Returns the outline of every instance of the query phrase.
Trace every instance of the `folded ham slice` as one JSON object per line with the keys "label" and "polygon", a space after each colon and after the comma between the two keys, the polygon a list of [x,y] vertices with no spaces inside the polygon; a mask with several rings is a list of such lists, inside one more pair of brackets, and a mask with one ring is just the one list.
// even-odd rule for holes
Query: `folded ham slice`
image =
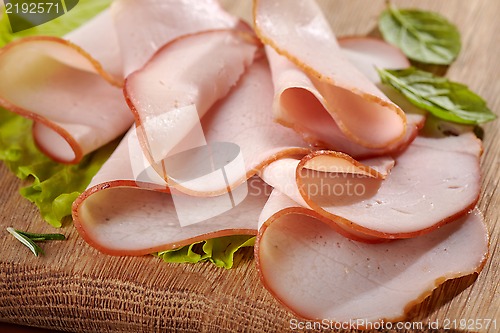
{"label": "folded ham slice", "polygon": [[238,27],[248,29],[236,18],[223,11],[215,0],[203,0],[192,2],[179,0],[159,1],[140,1],[118,0],[113,2],[111,9],[105,11],[81,27],[62,38],[48,37],[38,37],[26,38],[10,44],[0,51],[0,69],[2,77],[0,81],[0,105],[21,115],[36,120],[33,129],[35,140],[40,149],[56,161],[76,164],[86,154],[100,147],[121,135],[133,124],[133,118],[122,94],[123,77],[140,68],[165,43],[184,35],[208,30]]}
{"label": "folded ham slice", "polygon": [[[73,214],[75,226],[80,234],[88,243],[102,252],[113,255],[127,255],[138,256],[180,247],[212,238],[233,235],[255,235],[257,219],[270,191],[263,182],[255,178],[245,199],[232,209],[221,212],[217,211],[211,218],[205,218],[208,212],[193,208],[192,212],[199,215],[203,222],[186,226],[180,226],[178,218],[178,212],[171,195],[167,192],[155,191],[139,186],[133,181],[119,180],[99,185],[86,193],[75,202],[75,209]],[[228,200],[228,196],[221,196],[217,202],[212,200],[213,207],[225,206]],[[186,197],[185,201],[190,203],[191,207],[195,207],[200,203],[196,197]]]}
{"label": "folded ham slice", "polygon": [[[33,132],[35,140],[40,149],[55,160],[68,163],[76,163],[86,154],[100,147],[114,139],[128,129],[133,119],[123,99],[120,87],[122,83],[120,59],[115,56],[118,44],[109,11],[105,11],[68,36],[69,40],[52,37],[34,37],[22,39],[9,44],[0,50],[0,105],[16,113],[34,120]],[[103,52],[103,45],[109,48],[113,52]],[[98,30],[100,38],[95,39]]]}
{"label": "folded ham slice", "polygon": [[[206,143],[203,131],[199,126],[200,120],[215,102],[224,97],[237,82],[250,64],[254,61],[259,45],[252,35],[232,28],[231,30],[217,30],[190,35],[176,40],[164,46],[141,70],[134,73],[127,78],[124,92],[130,107],[134,113],[139,135],[146,154],[154,167],[162,177],[172,184],[174,179],[170,176],[172,167],[166,164],[165,159],[183,151],[202,146]],[[223,181],[219,187],[225,189],[227,184]],[[245,174],[241,174],[235,178],[245,178]]]}
{"label": "folded ham slice", "polygon": [[[271,112],[264,112],[271,109],[273,94],[270,70],[266,58],[260,58],[251,65],[228,96],[218,102],[206,113],[201,122],[208,143],[231,142],[239,147],[245,163],[246,178],[251,179],[240,187],[232,186],[236,192],[243,187],[247,189],[246,198],[232,210],[202,223],[184,227],[180,225],[168,185],[153,169],[140,146],[135,130],[131,131],[93,179],[87,190],[76,201],[73,207],[74,224],[84,239],[93,246],[106,253],[122,255],[141,255],[189,244],[195,241],[233,234],[256,234],[258,217],[271,190],[257,178],[250,178],[258,171],[276,159],[288,156],[304,156],[311,151],[296,133],[273,122]],[[214,196],[213,192],[199,192],[197,197],[183,196],[191,206],[191,211],[202,214],[204,210],[192,208],[204,200],[198,195]],[[210,183],[210,179],[203,178],[193,185],[198,191],[200,186],[210,187],[219,185]],[[220,199],[219,206],[223,205],[228,193],[226,187],[217,193]],[[191,156],[192,161],[197,161],[197,156]],[[185,167],[190,168],[189,158]]]}
{"label": "folded ham slice", "polygon": [[[326,217],[313,210],[303,197],[295,182],[299,160],[292,158],[283,158],[272,163],[262,170],[259,174],[266,183],[276,188],[275,193],[280,195],[280,200],[270,200],[259,219],[259,227],[277,211],[273,207],[277,204],[283,206],[278,210],[291,209],[298,213],[310,215],[328,225],[344,236],[354,240],[366,242],[381,242],[380,238],[367,235]],[[327,151],[318,151],[304,157],[302,167],[309,172],[318,172],[325,176],[346,179],[369,179],[380,182],[386,178],[394,166],[395,161],[389,157],[381,157],[363,161],[363,164],[342,153]],[[316,193],[322,193],[329,196],[333,201],[337,197],[353,196],[358,193],[360,185],[356,183],[347,187],[345,183],[340,186],[326,187],[321,184],[309,188],[309,194]],[[360,188],[364,192],[364,187]],[[286,197],[281,193],[286,193]]]}
{"label": "folded ham slice", "polygon": [[[256,264],[263,284],[281,303],[298,316],[308,319],[327,320],[338,322],[348,322],[354,320],[364,320],[366,325],[379,321],[396,321],[404,319],[407,312],[431,293],[433,289],[446,280],[478,272],[482,269],[488,253],[488,233],[480,213],[476,210],[453,223],[420,237],[377,244],[366,244],[347,239],[312,214],[290,208],[293,204],[285,195],[273,191],[261,218],[262,226],[259,231],[255,247]],[[384,300],[383,306],[379,305]]]}
{"label": "folded ham slice", "polygon": [[400,151],[407,147],[414,139],[425,122],[425,113],[411,104],[397,92],[381,84],[375,67],[383,68],[400,69],[409,67],[409,61],[398,49],[382,41],[365,37],[346,37],[339,40],[341,50],[351,63],[378,86],[407,113],[407,131],[401,139],[383,148],[370,148],[359,144],[343,134],[335,121],[326,110],[326,102],[307,74],[286,58],[281,56],[268,46],[266,48],[273,70],[273,79],[275,86],[274,110],[279,109],[295,110],[296,118],[294,124],[290,126],[300,133],[314,133],[314,135],[305,135],[305,140],[317,147],[327,148],[346,153],[355,158],[364,158],[384,155]]}
{"label": "folded ham slice", "polygon": [[[388,99],[375,85],[350,63],[340,49],[338,43],[320,9],[313,0],[302,0],[294,2],[294,6],[289,6],[289,0],[254,0],[254,19],[256,32],[263,42],[273,48],[280,56],[275,55],[268,49],[276,87],[279,97],[279,104],[274,108],[275,116],[278,121],[303,133],[308,141],[316,142],[320,145],[326,144],[334,147],[336,139],[341,134],[359,145],[370,148],[384,148],[403,139],[406,131],[406,118],[402,110]],[[330,116],[336,123],[330,130],[337,133],[324,142],[322,122]],[[290,62],[302,70],[302,75],[292,69]]]}
{"label": "folded ham slice", "polygon": [[[289,196],[301,205],[309,207],[346,230],[367,235],[369,240],[374,237],[383,238],[407,238],[426,233],[465,214],[474,207],[479,197],[480,189],[480,176],[479,159],[482,152],[482,144],[471,132],[460,135],[440,138],[419,137],[402,153],[395,157],[395,166],[383,182],[379,177],[370,177],[346,174],[339,172],[319,172],[307,169],[307,165],[322,155],[330,156],[333,152],[322,152],[314,153],[300,161],[296,159],[290,159],[274,162],[262,172],[263,179],[269,184]],[[315,163],[321,165],[321,161]]]}
{"label": "folded ham slice", "polygon": [[[201,122],[208,143],[231,141],[239,147],[245,162],[246,178],[251,178],[246,185],[248,192],[245,199],[231,211],[227,211],[218,218],[208,219],[201,223],[185,227],[180,226],[168,185],[151,167],[149,160],[145,158],[134,131],[130,132],[94,178],[88,189],[75,201],[73,213],[75,226],[86,241],[105,253],[121,255],[140,255],[181,246],[203,239],[234,234],[256,234],[258,216],[270,192],[269,188],[251,176],[273,161],[288,156],[304,156],[312,151],[294,131],[273,122],[271,112],[264,112],[271,109],[273,94],[270,70],[265,58],[260,58],[250,66],[227,97],[219,101],[206,113]],[[365,167],[343,154],[338,154],[339,158],[321,162],[320,166],[336,170],[342,166],[342,171],[359,174],[367,174],[383,179],[394,164],[392,158],[379,158],[368,162],[371,167]],[[193,207],[201,203],[199,195],[214,196],[213,192],[199,192],[197,197],[183,196]],[[211,186],[208,178],[201,178],[196,186]],[[220,207],[227,196],[219,191]],[[318,167],[311,161],[306,167],[313,169]],[[190,209],[196,213],[204,213],[202,209]],[[339,160],[347,160],[346,164],[338,164]],[[233,188],[237,191],[246,184]],[[191,156],[193,161],[197,160],[196,156]],[[189,163],[184,167],[189,168]]]}

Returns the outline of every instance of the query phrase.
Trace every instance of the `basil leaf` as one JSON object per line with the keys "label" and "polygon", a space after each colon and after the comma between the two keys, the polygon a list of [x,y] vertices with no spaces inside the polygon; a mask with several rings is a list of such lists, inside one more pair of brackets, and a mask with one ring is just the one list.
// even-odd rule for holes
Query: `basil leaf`
{"label": "basil leaf", "polygon": [[463,124],[477,124],[487,122],[495,119],[496,115],[488,108],[485,101],[479,96],[468,89],[466,85],[450,81],[445,78],[436,76],[430,73],[411,67],[403,70],[393,70],[377,69],[382,82],[391,86],[400,92],[413,104],[429,112],[439,118],[448,121]]}
{"label": "basil leaf", "polygon": [[433,64],[446,65],[451,63],[455,60],[459,53],[461,48],[460,34],[457,28],[451,23],[439,14],[431,12],[419,10],[399,10],[391,4],[379,17],[379,29],[386,41],[400,48],[410,59],[425,63]]}

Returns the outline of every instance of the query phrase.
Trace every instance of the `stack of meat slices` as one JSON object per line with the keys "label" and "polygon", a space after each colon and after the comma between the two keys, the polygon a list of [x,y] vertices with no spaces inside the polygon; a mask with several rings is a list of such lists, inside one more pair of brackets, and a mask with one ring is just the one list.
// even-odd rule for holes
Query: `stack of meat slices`
{"label": "stack of meat slices", "polygon": [[480,271],[488,255],[488,235],[481,214],[474,208],[479,197],[481,142],[469,131],[456,136],[445,136],[433,131],[422,131],[426,115],[403,103],[394,104],[386,95],[395,93],[381,87],[374,68],[404,68],[410,64],[398,50],[378,40],[357,37],[337,40],[317,5],[311,0],[259,0],[254,1],[254,29],[223,11],[215,0],[177,1],[140,1],[116,0],[110,9],[63,39],[38,37],[20,40],[0,50],[0,103],[8,109],[35,120],[34,133],[38,146],[56,160],[71,163],[129,130],[119,146],[92,181],[87,190],[74,202],[73,217],[78,231],[87,242],[105,253],[117,255],[140,255],[180,247],[200,240],[229,235],[257,235],[255,250],[257,268],[264,286],[285,306],[300,317],[342,322],[361,318],[369,321],[402,319],[409,308],[446,280]]}

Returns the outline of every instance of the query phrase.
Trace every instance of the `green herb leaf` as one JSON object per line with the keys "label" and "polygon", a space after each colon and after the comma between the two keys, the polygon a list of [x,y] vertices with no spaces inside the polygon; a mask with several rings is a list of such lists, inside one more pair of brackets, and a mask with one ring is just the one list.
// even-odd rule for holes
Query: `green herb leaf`
{"label": "green herb leaf", "polygon": [[379,28],[385,40],[401,49],[410,59],[425,63],[446,65],[451,63],[455,60],[459,53],[461,48],[460,34],[457,28],[451,23],[439,14],[431,12],[418,10],[400,10],[390,4],[387,10],[384,11],[379,18]]}
{"label": "green herb leaf", "polygon": [[234,261],[234,254],[241,248],[246,247],[253,246],[255,242],[255,236],[239,235],[235,235],[237,236],[232,236],[216,238],[207,240],[203,246],[203,250],[208,256],[208,260],[217,266],[222,267],[227,269],[231,269],[233,265]]}
{"label": "green herb leaf", "polygon": [[162,251],[152,255],[158,256],[166,262],[175,263],[197,263],[203,261],[207,259],[206,253],[202,252],[199,248],[202,248],[201,244],[205,242],[197,242],[177,249],[171,250]]}
{"label": "green herb leaf", "polygon": [[174,263],[196,263],[205,261],[209,261],[219,267],[223,267],[227,269],[233,268],[234,260],[234,255],[240,248],[245,247],[253,246],[255,241],[255,236],[239,235],[235,236],[229,236],[211,239],[204,241],[188,245],[178,249],[159,252],[155,255],[163,259],[164,261]]}
{"label": "green herb leaf", "polygon": [[6,230],[10,233],[23,244],[29,248],[37,258],[40,254],[44,254],[43,249],[38,246],[35,242],[36,241],[62,240],[64,240],[67,238],[61,234],[43,234],[31,233],[23,231],[17,230],[9,226]]}
{"label": "green herb leaf", "polygon": [[32,240],[26,236],[20,233],[16,230],[8,226],[7,231],[10,233],[23,244],[29,248],[34,255],[38,257],[40,254],[44,254],[44,251]]}
{"label": "green herb leaf", "polygon": [[24,165],[19,167],[21,173],[33,177],[34,180],[32,184],[21,189],[20,192],[25,198],[36,204],[45,220],[53,226],[60,227],[64,218],[71,215],[72,204],[76,199],[86,188],[93,177],[116,148],[118,141],[116,141],[88,155],[77,165],[67,165],[53,162],[31,165]]}
{"label": "green herb leaf", "polygon": [[391,70],[377,69],[382,82],[391,86],[400,92],[413,104],[429,112],[439,118],[448,121],[463,124],[469,124],[474,125],[494,120],[496,116],[487,106],[485,101],[479,96],[468,89],[468,87],[462,84],[450,81],[445,78],[436,76],[430,73],[411,67],[403,70]]}
{"label": "green herb leaf", "polygon": [[16,229],[15,231],[20,234],[26,237],[35,242],[35,241],[39,241],[60,240],[66,240],[66,238],[63,234],[55,233],[45,234],[31,233],[23,231],[18,230]]}

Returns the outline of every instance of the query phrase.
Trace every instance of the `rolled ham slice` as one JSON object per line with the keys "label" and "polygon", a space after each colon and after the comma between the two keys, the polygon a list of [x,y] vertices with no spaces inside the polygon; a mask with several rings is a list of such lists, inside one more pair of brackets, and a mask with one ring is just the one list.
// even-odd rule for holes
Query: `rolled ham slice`
{"label": "rolled ham slice", "polygon": [[318,172],[307,168],[308,163],[323,155],[330,156],[333,152],[316,152],[301,160],[290,159],[274,162],[260,174],[267,183],[289,196],[301,205],[312,209],[337,224],[340,228],[367,235],[369,239],[373,237],[393,239],[413,237],[430,231],[465,214],[474,207],[479,197],[480,189],[480,176],[479,161],[482,150],[481,142],[470,132],[458,136],[436,138],[426,137],[419,137],[402,153],[395,157],[395,166],[384,180],[379,177],[373,177],[345,174],[337,172]]}
{"label": "rolled ham slice", "polygon": [[[287,0],[254,0],[254,21],[257,35],[278,54],[284,58],[280,60],[270,52],[271,63],[277,91],[285,91],[284,86],[288,80],[292,81],[291,90],[286,95],[282,94],[280,104],[274,108],[275,116],[278,121],[297,130],[305,135],[309,141],[319,141],[320,145],[325,143],[320,140],[321,135],[316,132],[323,119],[330,117],[335,121],[336,127],[332,127],[332,131],[340,132],[350,140],[362,146],[370,148],[384,148],[403,139],[406,131],[406,118],[403,111],[393,103],[366,77],[353,65],[348,60],[341,50],[334,35],[320,9],[313,0],[294,1],[293,6]],[[287,62],[291,62],[303,72],[302,77],[289,72],[290,66]],[[334,138],[325,144],[334,145]],[[309,126],[308,119],[312,119],[313,123]],[[289,75],[293,78],[282,78]]]}
{"label": "rolled ham slice", "polygon": [[[53,37],[34,37],[22,39],[9,44],[0,50],[0,70],[2,77],[0,81],[0,105],[7,109],[34,120],[33,132],[35,140],[40,149],[56,161],[68,163],[77,163],[86,154],[100,147],[114,139],[128,129],[133,119],[122,96],[120,88],[122,84],[120,59],[115,56],[118,46],[109,11],[105,11],[68,36],[69,40]],[[95,39],[96,31],[99,31],[100,39]],[[103,45],[112,52],[103,52]]]}
{"label": "rolled ham slice", "polygon": [[367,244],[354,241],[344,237],[313,215],[292,209],[287,197],[273,191],[261,218],[261,225],[255,247],[256,264],[262,283],[284,306],[300,317],[312,320],[328,320],[338,322],[348,322],[354,320],[364,320],[366,324],[382,321],[393,321],[404,320],[407,312],[415,305],[419,303],[444,281],[481,271],[488,254],[488,233],[481,214],[475,210],[453,223],[420,237],[377,244]]}

